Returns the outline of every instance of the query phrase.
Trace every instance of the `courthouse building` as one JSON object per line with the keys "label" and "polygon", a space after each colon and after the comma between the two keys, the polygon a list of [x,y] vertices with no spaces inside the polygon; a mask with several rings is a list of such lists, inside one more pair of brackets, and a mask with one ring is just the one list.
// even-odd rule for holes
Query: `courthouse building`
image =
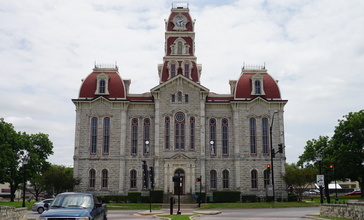
{"label": "courthouse building", "polygon": [[[278,144],[284,144],[284,107],[287,101],[282,99],[277,80],[272,77],[263,66],[244,66],[236,72],[236,80],[225,81],[230,84],[230,90],[223,94],[217,94],[204,87],[201,81],[202,65],[197,63],[195,37],[195,22],[190,15],[188,7],[173,6],[169,17],[165,22],[165,39],[163,63],[158,65],[159,83],[144,94],[130,94],[131,80],[124,79],[116,66],[95,65],[94,69],[82,82],[78,98],[72,100],[76,107],[75,146],[74,153],[74,177],[82,179],[81,183],[75,190],[80,191],[91,191],[99,195],[107,195],[126,194],[130,192],[147,192],[142,180],[143,175],[142,160],[150,167],[154,167],[155,179],[155,190],[163,190],[165,195],[177,194],[178,189],[172,181],[173,176],[179,175],[183,179],[180,188],[183,195],[192,196],[199,191],[200,184],[195,179],[201,176],[203,192],[210,196],[213,191],[239,191],[243,194],[254,194],[258,196],[265,196],[267,186],[273,182],[266,165],[271,164],[271,148],[278,152]],[[274,155],[274,187],[277,198],[286,196],[285,184],[281,177],[285,172],[285,152]]]}

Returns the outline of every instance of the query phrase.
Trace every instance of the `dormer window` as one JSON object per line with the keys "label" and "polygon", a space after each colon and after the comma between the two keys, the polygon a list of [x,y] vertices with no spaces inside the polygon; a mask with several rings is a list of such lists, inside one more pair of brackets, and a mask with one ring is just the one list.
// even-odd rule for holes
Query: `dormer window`
{"label": "dormer window", "polygon": [[190,55],[189,49],[190,47],[187,43],[183,38],[179,38],[175,40],[173,44],[172,43],[170,47],[171,49],[171,55]]}
{"label": "dormer window", "polygon": [[177,61],[173,60],[174,61],[170,61],[168,65],[169,73],[169,77],[170,75],[169,79],[170,79],[176,76],[177,75],[178,63]]}
{"label": "dormer window", "polygon": [[183,70],[182,72],[185,77],[191,79],[191,73],[192,63],[189,61],[184,61],[183,65],[182,66]]}
{"label": "dormer window", "polygon": [[264,90],[263,84],[264,76],[259,73],[257,73],[251,77],[252,87],[251,95],[265,95]]}
{"label": "dormer window", "polygon": [[103,73],[97,75],[97,85],[95,93],[97,95],[109,95],[108,86],[109,76],[107,74]]}

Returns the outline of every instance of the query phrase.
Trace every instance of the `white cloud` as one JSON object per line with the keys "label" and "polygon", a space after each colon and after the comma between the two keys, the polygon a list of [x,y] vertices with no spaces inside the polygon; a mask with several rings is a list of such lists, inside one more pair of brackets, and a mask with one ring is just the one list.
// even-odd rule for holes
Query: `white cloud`
{"label": "white cloud", "polygon": [[[363,82],[361,66],[364,62],[364,14],[364,3],[358,0],[348,1],[311,0],[297,1],[277,0],[273,1],[253,0],[228,1],[190,0],[189,4],[191,16],[196,20],[196,54],[203,67],[201,83],[212,91],[219,93],[229,93],[229,79],[238,79],[243,64],[261,65],[265,63],[269,73],[279,81],[282,97],[289,100],[285,110],[287,162],[295,162],[302,152],[307,140],[332,133],[339,118],[351,111],[357,111],[363,108]],[[1,62],[0,101],[0,115],[15,126],[17,130],[32,133],[44,132],[50,135],[55,147],[55,155],[51,157],[51,162],[68,165],[72,165],[74,138],[75,108],[70,99],[77,98],[81,82],[92,70],[94,62],[109,63],[117,62],[121,76],[132,80],[131,92],[138,93],[147,92],[159,83],[157,68],[164,54],[164,19],[168,18],[172,2],[163,0],[149,1],[51,1],[5,1],[0,4],[0,20],[5,22],[0,22],[0,58]]]}

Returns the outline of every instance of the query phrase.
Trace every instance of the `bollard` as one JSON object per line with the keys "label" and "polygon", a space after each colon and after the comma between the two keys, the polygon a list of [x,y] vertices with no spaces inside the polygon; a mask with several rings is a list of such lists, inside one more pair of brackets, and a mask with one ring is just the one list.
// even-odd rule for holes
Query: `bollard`
{"label": "bollard", "polygon": [[173,215],[173,208],[174,198],[172,197],[170,197],[170,215]]}

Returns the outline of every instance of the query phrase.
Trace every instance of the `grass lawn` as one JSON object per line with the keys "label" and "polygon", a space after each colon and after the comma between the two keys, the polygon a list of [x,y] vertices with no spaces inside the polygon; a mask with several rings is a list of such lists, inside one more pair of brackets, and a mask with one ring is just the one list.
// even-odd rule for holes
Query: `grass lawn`
{"label": "grass lawn", "polygon": [[[109,203],[111,204],[107,204],[108,210],[149,210],[150,208],[150,204],[131,203]],[[162,205],[156,204],[152,204],[152,210],[160,210],[162,207]]]}
{"label": "grass lawn", "polygon": [[172,220],[190,220],[190,217],[194,215],[157,215],[160,217],[166,217],[171,219]]}

